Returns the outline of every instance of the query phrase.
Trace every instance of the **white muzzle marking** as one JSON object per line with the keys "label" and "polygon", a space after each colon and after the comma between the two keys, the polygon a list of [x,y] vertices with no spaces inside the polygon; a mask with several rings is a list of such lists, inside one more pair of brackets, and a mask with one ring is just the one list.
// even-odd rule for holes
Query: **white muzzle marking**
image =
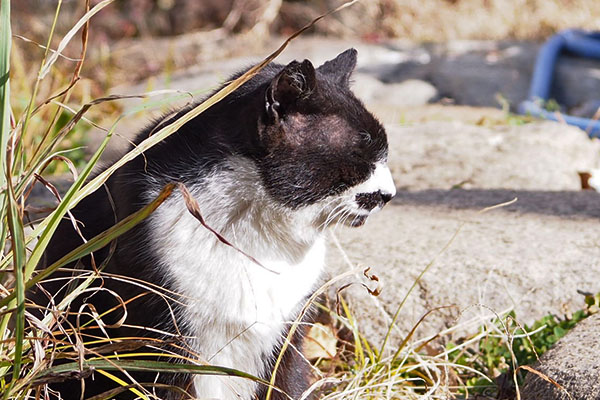
{"label": "white muzzle marking", "polygon": [[381,190],[381,194],[386,195],[395,196],[396,192],[396,188],[390,171],[387,165],[382,162],[378,162],[374,171],[368,180],[356,186],[352,191],[356,193],[374,193]]}

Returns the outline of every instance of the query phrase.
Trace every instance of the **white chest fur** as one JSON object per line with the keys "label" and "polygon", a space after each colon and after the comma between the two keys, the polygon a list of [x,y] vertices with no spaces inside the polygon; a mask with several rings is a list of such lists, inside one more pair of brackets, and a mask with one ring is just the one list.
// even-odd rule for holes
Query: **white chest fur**
{"label": "white chest fur", "polygon": [[[202,187],[192,191],[208,224],[220,232],[237,246],[260,261],[262,267],[234,249],[221,243],[186,210],[183,200],[177,196],[164,203],[150,219],[153,247],[157,251],[166,280],[170,281],[188,305],[178,320],[183,334],[193,337],[189,341],[201,362],[238,369],[257,376],[265,376],[265,359],[278,357],[274,350],[289,326],[295,320],[307,297],[315,289],[323,268],[325,247],[322,235],[309,225],[310,210],[289,213],[276,207],[263,192],[252,166],[242,159],[229,160],[234,171],[221,172],[209,177]],[[250,379],[197,376],[194,381],[197,398],[238,399],[251,399],[257,387]]]}

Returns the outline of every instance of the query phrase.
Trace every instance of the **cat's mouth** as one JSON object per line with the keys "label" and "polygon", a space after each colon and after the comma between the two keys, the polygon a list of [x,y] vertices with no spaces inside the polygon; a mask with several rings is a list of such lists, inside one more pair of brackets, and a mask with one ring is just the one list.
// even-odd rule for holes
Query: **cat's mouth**
{"label": "cat's mouth", "polygon": [[359,227],[365,224],[366,221],[368,217],[368,215],[351,215],[349,216],[351,217],[346,220],[347,224],[348,225],[352,227]]}
{"label": "cat's mouth", "polygon": [[378,190],[373,192],[362,192],[345,197],[335,206],[331,202],[328,212],[324,214],[321,225],[322,227],[334,225],[345,225],[351,227],[359,227],[364,225],[370,215],[382,209],[392,198],[395,193],[392,194]]}
{"label": "cat's mouth", "polygon": [[351,227],[359,227],[365,224],[369,216],[374,212],[379,210],[378,206],[374,209],[370,210],[362,208],[358,208],[352,207],[352,209],[348,210],[339,217],[334,223],[339,224],[345,225]]}

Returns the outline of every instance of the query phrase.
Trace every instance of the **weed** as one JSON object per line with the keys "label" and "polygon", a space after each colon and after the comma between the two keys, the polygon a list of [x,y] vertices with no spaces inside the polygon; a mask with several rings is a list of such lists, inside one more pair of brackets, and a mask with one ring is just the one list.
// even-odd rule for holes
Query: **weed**
{"label": "weed", "polygon": [[[537,320],[531,325],[522,325],[517,323],[517,317],[514,312],[510,312],[501,318],[495,320],[490,328],[482,327],[481,331],[489,332],[484,337],[452,358],[453,363],[470,367],[489,378],[497,378],[502,375],[511,375],[514,371],[514,366],[532,365],[538,360],[539,356],[549,349],[572,328],[579,322],[597,312],[600,301],[600,294],[585,296],[586,307],[562,318],[555,315],[547,315]],[[489,380],[473,374],[463,374],[461,378],[466,382],[466,387],[478,392],[500,389],[494,385],[490,385]],[[448,351],[456,348],[458,344],[468,341],[472,338],[466,338],[460,341],[448,343],[447,347]],[[518,384],[523,383],[526,371],[520,371],[518,378]]]}

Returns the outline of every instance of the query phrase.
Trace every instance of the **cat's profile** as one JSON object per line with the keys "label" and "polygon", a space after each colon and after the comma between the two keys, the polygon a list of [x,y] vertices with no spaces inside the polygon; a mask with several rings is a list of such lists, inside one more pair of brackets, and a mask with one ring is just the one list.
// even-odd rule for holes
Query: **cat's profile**
{"label": "cat's profile", "polygon": [[[387,165],[387,138],[383,127],[350,91],[349,79],[356,63],[356,50],[350,49],[315,69],[309,60],[282,65],[272,63],[224,100],[183,126],[180,130],[116,172],[102,189],[82,201],[73,211],[85,238],[93,237],[151,201],[168,182],[182,182],[197,201],[206,223],[260,263],[222,243],[187,211],[180,191],[173,195],[144,222],[117,240],[117,245],[94,254],[96,267],[107,261],[103,279],[96,282],[104,288],[81,295],[100,313],[118,304],[115,293],[127,304],[127,316],[121,327],[106,330],[111,337],[149,336],[167,340],[159,350],[189,357],[199,363],[235,368],[268,381],[284,340],[309,296],[321,283],[325,253],[324,232],[333,223],[361,226],[372,212],[379,209],[395,195],[395,188]],[[263,399],[267,388],[248,379],[217,376],[144,373],[132,376],[140,383],[169,383],[184,389],[195,399]],[[299,325],[276,376],[275,385],[294,399],[299,398],[309,385],[309,367],[301,352],[305,325]],[[60,227],[45,256],[46,266],[83,242],[67,220]],[[86,397],[113,387],[98,375],[85,380]],[[179,391],[156,389],[149,385],[146,389],[164,399],[188,398]],[[74,381],[62,398],[79,399],[80,382]],[[157,129],[155,124],[138,135],[137,144]],[[274,390],[272,399],[289,398]],[[88,258],[81,273],[90,271]],[[108,315],[106,323],[120,318]],[[38,289],[37,300],[45,294]],[[57,289],[45,284],[49,292]],[[126,398],[130,391],[116,397]]]}

